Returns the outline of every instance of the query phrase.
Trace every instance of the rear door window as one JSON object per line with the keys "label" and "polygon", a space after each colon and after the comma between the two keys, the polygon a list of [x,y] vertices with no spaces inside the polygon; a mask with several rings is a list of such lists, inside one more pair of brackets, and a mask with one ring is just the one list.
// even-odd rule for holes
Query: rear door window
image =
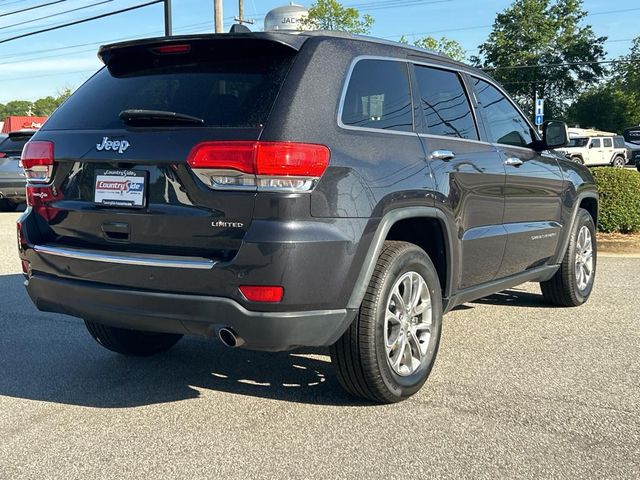
{"label": "rear door window", "polygon": [[601,148],[601,140],[599,139],[592,139],[591,143],[590,148]]}
{"label": "rear door window", "polygon": [[603,139],[603,146],[606,148],[612,148],[613,146],[613,144],[612,139],[608,138],[604,138],[606,139]]}
{"label": "rear door window", "polygon": [[401,131],[413,131],[413,116],[407,63],[398,61],[365,59],[357,62],[352,72],[342,108],[341,121],[345,126]]}
{"label": "rear door window", "polygon": [[479,104],[484,114],[488,128],[495,143],[519,147],[529,147],[532,145],[534,138],[531,128],[528,123],[507,97],[496,88],[487,82],[476,78],[474,81]]}
{"label": "rear door window", "polygon": [[427,133],[435,135],[455,137],[466,139],[478,140],[478,134],[468,98],[459,75],[454,72],[423,66],[416,65],[415,70],[419,91],[419,101],[426,123]]}
{"label": "rear door window", "polygon": [[122,128],[123,124],[118,116],[121,111],[131,109],[143,109],[176,112],[204,119],[206,126],[215,127],[260,128],[264,125],[291,63],[294,53],[261,51],[250,52],[226,50],[222,47],[207,56],[192,57],[187,54],[182,62],[175,61],[175,56],[165,63],[136,65],[118,64],[117,68],[104,68],[87,82],[58,109],[46,124],[46,130],[79,129],[101,129]]}

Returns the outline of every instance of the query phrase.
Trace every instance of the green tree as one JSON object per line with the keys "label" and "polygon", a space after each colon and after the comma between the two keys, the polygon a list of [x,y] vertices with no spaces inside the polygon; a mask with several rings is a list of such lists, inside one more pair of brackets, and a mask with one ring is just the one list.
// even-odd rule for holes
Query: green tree
{"label": "green tree", "polygon": [[343,31],[355,34],[369,34],[374,21],[373,17],[367,14],[361,16],[358,10],[352,7],[344,7],[341,3],[336,0],[317,0],[309,9],[307,18],[302,21],[303,25],[318,30],[332,30]]}
{"label": "green tree", "polygon": [[[460,43],[455,40],[449,39],[445,37],[441,37],[439,40],[429,36],[414,41],[413,44],[418,47],[434,51],[458,61],[464,61],[466,56],[465,51]],[[409,42],[403,35],[398,42],[409,44]]]}
{"label": "green tree", "polygon": [[597,37],[590,26],[581,24],[587,13],[583,8],[583,0],[516,0],[511,6],[497,16],[488,39],[479,46],[480,54],[473,62],[484,68],[503,84],[522,106],[524,110],[532,113],[535,94],[545,99],[546,117],[562,116],[569,102],[607,73],[599,62],[605,57],[604,44],[606,37]]}
{"label": "green tree", "polygon": [[640,36],[634,40],[629,55],[622,56],[613,68],[611,76],[605,81],[581,94],[569,108],[566,117],[569,122],[579,124],[583,126],[592,126],[604,130],[620,133],[627,127],[640,124]]}
{"label": "green tree", "polygon": [[33,102],[21,100],[17,100],[11,101],[6,104],[0,104],[0,122],[7,116],[25,116],[29,111],[36,116],[50,116],[73,92],[72,88],[67,86],[58,91],[57,97],[48,96],[37,100]]}
{"label": "green tree", "polygon": [[620,133],[626,128],[639,122],[637,105],[632,97],[626,94],[615,86],[607,84],[592,88],[581,94],[567,110],[566,119],[570,124],[575,124],[585,128],[590,127],[606,131]]}

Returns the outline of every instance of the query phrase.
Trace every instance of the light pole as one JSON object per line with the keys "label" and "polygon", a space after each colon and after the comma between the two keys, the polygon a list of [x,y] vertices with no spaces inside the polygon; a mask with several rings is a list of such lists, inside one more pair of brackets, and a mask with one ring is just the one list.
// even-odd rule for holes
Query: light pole
{"label": "light pole", "polygon": [[172,36],[172,7],[171,0],[164,0],[164,18],[165,32],[165,36]]}

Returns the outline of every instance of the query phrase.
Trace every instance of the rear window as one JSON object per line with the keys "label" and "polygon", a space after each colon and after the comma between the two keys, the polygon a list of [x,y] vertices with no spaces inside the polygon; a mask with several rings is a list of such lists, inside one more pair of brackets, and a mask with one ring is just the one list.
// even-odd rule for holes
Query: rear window
{"label": "rear window", "polygon": [[290,66],[294,52],[280,49],[274,52],[255,50],[251,52],[220,48],[206,55],[161,56],[153,57],[153,61],[139,61],[135,55],[129,65],[120,58],[115,67],[104,68],[88,81],[59,108],[46,124],[46,130],[87,129],[103,129],[122,128],[123,124],[118,116],[121,111],[131,109],[161,110],[181,113],[204,119],[207,127],[261,128],[265,122]]}
{"label": "rear window", "polygon": [[25,144],[26,144],[30,137],[16,137],[12,138],[10,137],[0,141],[0,152],[2,153],[14,155],[20,155]]}

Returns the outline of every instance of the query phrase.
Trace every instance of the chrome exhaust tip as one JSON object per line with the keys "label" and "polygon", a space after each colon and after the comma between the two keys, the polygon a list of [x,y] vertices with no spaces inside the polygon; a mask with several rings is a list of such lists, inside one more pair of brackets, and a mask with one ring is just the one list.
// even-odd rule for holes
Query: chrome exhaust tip
{"label": "chrome exhaust tip", "polygon": [[237,335],[230,327],[224,327],[218,330],[218,337],[222,343],[226,346],[230,348],[235,348],[240,346],[244,344],[244,340]]}

